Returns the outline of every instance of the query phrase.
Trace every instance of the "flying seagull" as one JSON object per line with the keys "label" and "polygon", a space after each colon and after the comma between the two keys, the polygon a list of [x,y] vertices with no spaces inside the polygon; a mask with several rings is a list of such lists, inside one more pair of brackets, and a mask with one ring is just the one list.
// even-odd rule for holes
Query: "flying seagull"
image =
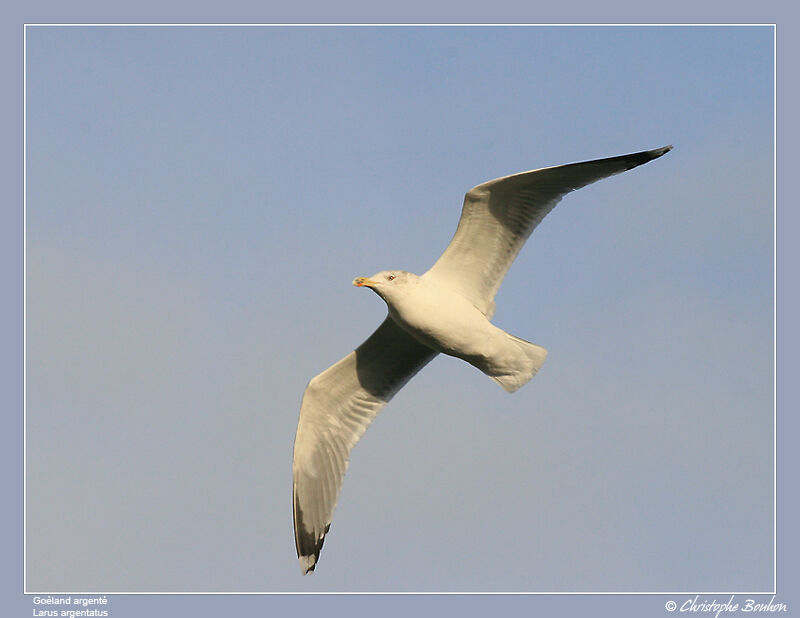
{"label": "flying seagull", "polygon": [[303,574],[314,571],[335,508],[352,449],[377,414],[400,388],[440,352],[461,358],[482,371],[510,393],[527,383],[544,363],[546,349],[500,330],[489,322],[496,308],[493,300],[505,274],[532,231],[565,194],[612,175],[621,173],[660,157],[673,147],[667,147],[609,158],[527,171],[485,182],[467,192],[457,230],[448,247],[432,267],[421,276],[401,270],[382,271],[370,277],[357,277],[353,285],[372,289],[388,304],[388,315],[374,333],[355,350],[310,381],[303,396],[294,447],[293,470],[293,507],[296,550]]}

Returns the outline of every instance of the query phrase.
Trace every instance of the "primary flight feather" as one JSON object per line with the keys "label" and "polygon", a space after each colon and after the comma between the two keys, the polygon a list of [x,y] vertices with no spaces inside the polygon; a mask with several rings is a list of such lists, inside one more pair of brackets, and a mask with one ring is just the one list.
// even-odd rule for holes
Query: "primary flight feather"
{"label": "primary flight feather", "polygon": [[539,169],[503,177],[479,185],[467,192],[457,230],[448,247],[432,267],[421,276],[404,271],[382,271],[371,277],[357,277],[352,284],[374,290],[387,304],[388,316],[373,334],[356,349],[310,381],[303,396],[294,448],[293,471],[293,506],[296,549],[303,574],[314,571],[334,511],[351,450],[386,403],[412,377],[440,352],[464,359],[488,375],[508,392],[516,391],[536,374],[547,354],[545,349],[505,332],[491,324],[495,295],[505,274],[534,228],[566,193],[660,157],[672,148],[668,147],[604,159]]}

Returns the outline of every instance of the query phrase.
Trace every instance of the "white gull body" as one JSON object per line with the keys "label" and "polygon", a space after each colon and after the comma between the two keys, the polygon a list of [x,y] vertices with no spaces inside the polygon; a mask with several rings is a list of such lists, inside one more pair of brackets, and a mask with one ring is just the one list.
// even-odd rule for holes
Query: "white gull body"
{"label": "white gull body", "polygon": [[419,342],[433,350],[463,359],[484,372],[509,392],[513,392],[530,380],[543,363],[547,353],[544,348],[509,334],[493,325],[489,320],[490,315],[485,314],[456,289],[451,288],[433,275],[427,274],[420,277],[407,271],[383,271],[369,278],[357,278],[353,284],[372,288],[387,304],[390,318]]}
{"label": "white gull body", "polygon": [[496,179],[477,186],[466,194],[459,224],[453,239],[433,267],[421,276],[398,270],[382,271],[369,278],[357,277],[353,284],[373,289],[388,305],[388,317],[362,345],[310,381],[303,397],[294,448],[293,471],[293,511],[297,554],[303,574],[314,570],[333,515],[351,451],[379,411],[406,382],[440,352],[462,358],[488,375],[510,393],[529,381],[545,361],[546,349],[504,332],[491,324],[495,295],[507,271],[534,228],[566,193],[660,157],[672,148],[667,147],[610,158],[534,170]]}

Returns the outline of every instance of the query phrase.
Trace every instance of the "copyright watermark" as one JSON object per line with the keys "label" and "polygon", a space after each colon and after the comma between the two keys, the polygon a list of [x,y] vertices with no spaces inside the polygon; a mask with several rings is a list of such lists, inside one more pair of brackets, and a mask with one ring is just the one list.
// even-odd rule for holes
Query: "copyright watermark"
{"label": "copyright watermark", "polygon": [[705,613],[712,614],[716,618],[725,613],[778,613],[788,611],[785,603],[775,602],[775,594],[767,602],[748,598],[737,600],[733,594],[727,600],[721,601],[714,599],[701,598],[699,594],[680,602],[670,600],[665,603],[665,610],[670,613],[677,611],[681,613]]}

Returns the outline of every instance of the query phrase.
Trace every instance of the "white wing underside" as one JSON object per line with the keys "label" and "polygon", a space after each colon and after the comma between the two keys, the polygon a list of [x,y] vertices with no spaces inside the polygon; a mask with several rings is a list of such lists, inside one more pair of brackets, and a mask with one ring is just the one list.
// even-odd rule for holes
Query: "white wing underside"
{"label": "white wing underside", "polygon": [[[304,393],[294,448],[293,475],[294,482],[293,499],[296,546],[303,573],[313,571],[333,514],[351,451],[377,414],[398,390],[436,355],[435,351],[421,344],[387,317],[379,327],[361,346],[312,380]],[[461,217],[455,235],[442,255],[424,276],[438,280],[462,294],[490,318],[494,308],[494,297],[509,267],[536,226],[565,194],[601,179],[633,168],[660,156],[672,148],[668,146],[659,149],[593,161],[540,169],[500,178],[478,185],[466,194]]]}
{"label": "white wing underside", "polygon": [[601,179],[626,171],[660,156],[670,150],[669,146],[664,148],[599,160],[539,169],[496,179],[474,187],[466,194],[460,220],[454,236],[442,255],[424,276],[439,280],[460,292],[487,315],[493,312],[493,299],[509,268],[533,230],[561,199],[566,194]]}
{"label": "white wing underside", "polygon": [[378,329],[359,347],[337,363],[311,380],[303,396],[294,449],[293,475],[294,481],[294,520],[297,551],[304,573],[313,570],[330,523],[348,463],[350,451],[377,414],[399,389],[438,353],[418,342],[387,317]]}

